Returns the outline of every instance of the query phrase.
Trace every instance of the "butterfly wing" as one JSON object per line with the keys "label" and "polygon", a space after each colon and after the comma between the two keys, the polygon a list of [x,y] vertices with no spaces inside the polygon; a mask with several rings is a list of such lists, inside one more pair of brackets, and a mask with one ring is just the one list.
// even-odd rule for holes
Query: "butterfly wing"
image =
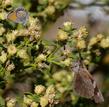
{"label": "butterfly wing", "polygon": [[20,7],[16,9],[17,17],[17,22],[20,23],[25,24],[27,21],[29,16],[27,11],[22,7]]}
{"label": "butterfly wing", "polygon": [[12,20],[10,21],[16,22],[17,20],[16,12],[15,11],[11,11],[7,16],[7,19]]}
{"label": "butterfly wing", "polygon": [[87,98],[92,98],[94,95],[94,87],[92,81],[86,71],[83,71],[83,69],[79,69],[81,70],[77,72],[75,72],[74,79],[74,90],[79,96]]}
{"label": "butterfly wing", "polygon": [[96,84],[96,86],[94,92],[94,97],[93,98],[96,103],[99,103],[104,102],[104,99],[101,92],[98,88]]}
{"label": "butterfly wing", "polygon": [[75,71],[74,80],[74,90],[79,96],[92,99],[97,103],[100,103],[104,101],[104,99],[101,92],[98,88],[96,82],[93,78],[92,76],[88,71],[85,66],[80,63],[77,62],[74,67],[73,71]]}

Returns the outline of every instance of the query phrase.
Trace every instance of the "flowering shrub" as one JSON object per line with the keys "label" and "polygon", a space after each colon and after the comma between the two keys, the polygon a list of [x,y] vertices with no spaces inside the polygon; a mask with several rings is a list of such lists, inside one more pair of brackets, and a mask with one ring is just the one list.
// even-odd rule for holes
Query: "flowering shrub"
{"label": "flowering shrub", "polygon": [[[15,106],[24,107],[35,107],[42,106],[40,107],[52,106],[56,105],[57,107],[61,107],[61,106],[65,107],[78,106],[85,107],[84,103],[85,99],[80,99],[75,94],[73,90],[73,80],[74,74],[71,68],[73,63],[74,62],[79,59],[79,54],[80,52],[84,63],[88,69],[93,66],[96,67],[100,63],[103,58],[103,53],[108,51],[109,45],[109,37],[105,37],[104,35],[100,34],[90,38],[87,31],[85,27],[80,27],[79,29],[75,28],[71,22],[65,22],[62,28],[59,29],[56,40],[50,41],[46,40],[42,38],[42,22],[48,22],[49,18],[52,19],[52,18],[57,19],[54,17],[55,13],[61,12],[64,8],[68,5],[69,1],[65,0],[65,2],[58,0],[38,0],[38,6],[36,10],[37,11],[36,16],[30,16],[26,27],[19,24],[15,24],[8,21],[2,16],[7,13],[5,10],[10,8],[7,6],[11,5],[11,0],[2,0],[0,8],[2,10],[0,14],[0,21],[2,22],[0,25],[0,101],[1,107],[5,106],[10,107],[17,107]],[[103,61],[105,63],[109,64],[109,55],[107,54]],[[93,102],[90,107],[95,105]],[[34,5],[32,3],[29,7]],[[40,16],[43,20],[39,19]],[[85,102],[90,101],[89,99]]]}

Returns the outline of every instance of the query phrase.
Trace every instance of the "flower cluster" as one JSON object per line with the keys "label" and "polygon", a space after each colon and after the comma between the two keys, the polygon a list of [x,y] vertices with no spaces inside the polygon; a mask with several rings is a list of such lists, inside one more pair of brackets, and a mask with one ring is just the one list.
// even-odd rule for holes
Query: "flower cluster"
{"label": "flower cluster", "polygon": [[38,4],[39,4],[37,8],[38,13],[36,14],[38,17],[42,17],[44,21],[45,22],[51,20],[55,20],[56,18],[56,16],[57,18],[59,14],[62,13],[62,12],[68,5],[71,1],[72,0],[38,0]]}
{"label": "flower cluster", "polygon": [[[5,10],[0,13],[0,21],[4,23],[0,23],[0,97],[2,103],[0,102],[1,105],[4,105],[4,99],[6,102],[6,107],[13,107],[17,106],[26,107],[28,106],[33,107],[39,107],[37,106],[45,107],[48,105],[52,106],[52,105],[69,102],[71,105],[75,105],[79,98],[75,96],[73,90],[73,74],[70,68],[71,68],[73,61],[78,60],[81,54],[84,64],[90,67],[91,63],[98,63],[102,57],[101,55],[103,50],[107,51],[109,47],[109,37],[105,37],[104,35],[99,34],[93,37],[89,38],[87,30],[84,26],[78,29],[74,28],[73,24],[70,22],[65,22],[62,28],[59,29],[56,40],[52,41],[49,41],[42,38],[42,22],[51,19],[55,19],[54,17],[57,13],[62,11],[68,4],[69,0],[64,2],[60,0],[38,0],[37,12],[35,16],[29,16],[29,20],[26,27],[22,26],[19,24],[15,24],[5,20],[3,16],[6,12]],[[20,92],[16,89],[15,84],[22,83],[29,78],[31,78],[32,84],[29,84],[30,90],[29,92],[25,91],[25,84],[21,87],[23,91],[21,92],[24,96],[16,94],[15,91],[18,91],[19,94]],[[10,0],[2,0],[5,1],[5,6],[0,8],[5,9],[8,5],[12,5]],[[14,95],[14,97],[6,95],[10,89]],[[109,63],[109,56],[107,55],[104,61],[105,63]],[[34,83],[36,85],[34,89],[32,89]],[[43,20],[41,23],[40,16]],[[21,105],[16,105],[19,103]],[[32,7],[33,5],[29,6]]]}

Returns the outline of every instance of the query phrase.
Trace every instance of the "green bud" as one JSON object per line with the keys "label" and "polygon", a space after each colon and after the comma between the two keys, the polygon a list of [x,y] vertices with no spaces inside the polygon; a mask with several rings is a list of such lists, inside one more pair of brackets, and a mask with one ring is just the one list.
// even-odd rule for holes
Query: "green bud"
{"label": "green bud", "polygon": [[71,31],[72,29],[72,23],[70,22],[65,22],[64,25],[64,30],[67,31]]}
{"label": "green bud", "polygon": [[55,7],[53,6],[48,6],[45,10],[45,12],[49,15],[53,15],[55,12]]}

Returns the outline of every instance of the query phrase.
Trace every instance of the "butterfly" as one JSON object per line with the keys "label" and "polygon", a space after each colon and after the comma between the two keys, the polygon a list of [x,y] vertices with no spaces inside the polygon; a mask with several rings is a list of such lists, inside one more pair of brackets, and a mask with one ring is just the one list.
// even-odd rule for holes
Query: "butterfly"
{"label": "butterfly", "polygon": [[87,69],[83,64],[81,61],[76,61],[78,62],[75,62],[72,68],[73,68],[74,74],[74,92],[78,94],[76,95],[80,95],[79,96],[91,99],[95,101],[95,103],[100,103],[104,101],[104,99],[101,92],[98,87],[95,80],[94,79]]}
{"label": "butterfly", "polygon": [[20,7],[16,8],[16,9],[11,11],[11,12],[8,13],[7,18],[8,19],[16,23],[20,23],[24,25],[25,25],[29,17],[29,15],[27,11],[22,7]]}

